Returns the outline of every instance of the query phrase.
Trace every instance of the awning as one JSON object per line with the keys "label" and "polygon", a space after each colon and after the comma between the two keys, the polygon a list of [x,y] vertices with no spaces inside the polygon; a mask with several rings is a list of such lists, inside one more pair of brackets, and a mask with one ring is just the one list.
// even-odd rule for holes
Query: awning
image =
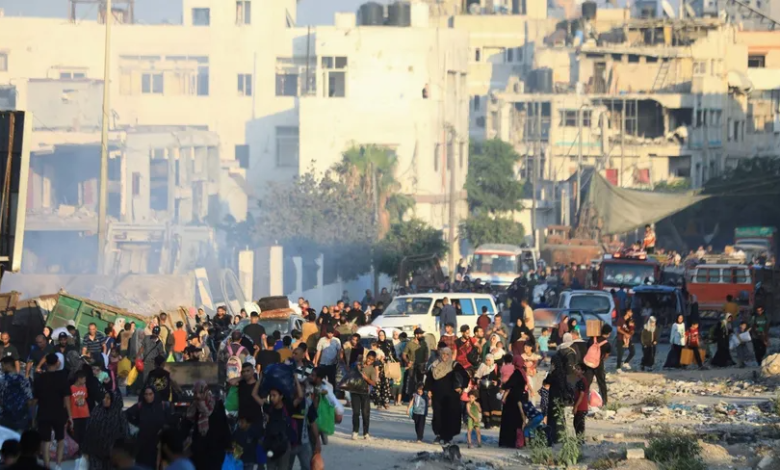
{"label": "awning", "polygon": [[611,185],[605,178],[595,171],[588,188],[586,201],[595,212],[597,216],[601,221],[601,234],[605,235],[625,233],[656,222],[683,210],[692,205],[709,197],[690,191],[686,193],[660,193],[619,188]]}
{"label": "awning", "polygon": [[753,85],[751,81],[747,76],[747,75],[737,71],[732,70],[728,72],[728,86],[731,88],[735,88],[740,91],[744,93],[748,93],[753,89]]}

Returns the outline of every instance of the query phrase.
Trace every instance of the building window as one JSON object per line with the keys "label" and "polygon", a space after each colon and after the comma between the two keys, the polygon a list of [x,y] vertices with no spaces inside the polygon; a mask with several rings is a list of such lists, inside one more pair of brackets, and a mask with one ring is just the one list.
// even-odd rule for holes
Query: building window
{"label": "building window", "polygon": [[238,74],[238,88],[237,86],[239,96],[252,96],[252,74]]}
{"label": "building window", "polygon": [[286,73],[276,73],[276,96],[298,96],[298,74]]}
{"label": "building window", "polygon": [[247,25],[251,24],[251,1],[247,0],[236,0],[236,24],[241,25]]}
{"label": "building window", "polygon": [[693,74],[696,75],[706,75],[707,73],[707,62],[708,61],[705,60],[701,61],[695,61],[693,67]]}
{"label": "building window", "polygon": [[132,195],[135,196],[140,196],[141,176],[140,172],[134,172],[132,175]]}
{"label": "building window", "polygon": [[299,128],[290,126],[276,126],[276,163],[277,167],[298,167],[299,163]]}
{"label": "building window", "polygon": [[480,116],[476,118],[476,125],[478,128],[482,128],[484,129],[486,124],[485,122],[486,120],[484,116]]}
{"label": "building window", "polygon": [[8,71],[8,53],[2,52],[0,52],[0,72],[4,72]]}
{"label": "building window", "polygon": [[481,50],[478,48],[476,48],[475,51],[475,60],[476,62],[480,62],[481,60]]}
{"label": "building window", "polygon": [[192,24],[195,26],[210,26],[210,8],[192,8]]}
{"label": "building window", "polygon": [[473,101],[473,107],[474,111],[478,111],[480,108],[480,96],[474,96]]}
{"label": "building window", "polygon": [[163,73],[144,73],[142,76],[142,94],[163,94]]}
{"label": "building window", "polygon": [[507,48],[506,51],[506,62],[510,63],[513,62],[514,58],[514,48]]}
{"label": "building window", "polygon": [[634,54],[629,54],[628,57],[628,62],[631,63],[639,63],[640,61],[640,59],[638,55]]}
{"label": "building window", "polygon": [[560,126],[565,127],[578,127],[578,112],[581,112],[582,116],[582,123],[583,127],[590,127],[591,123],[592,111],[590,110],[561,110],[560,113]]}
{"label": "building window", "polygon": [[327,88],[326,89],[327,97],[346,97],[346,73],[348,61],[346,57],[321,57],[321,66],[323,70],[323,82]]}
{"label": "building window", "polygon": [[68,71],[70,72],[60,72],[59,75],[59,79],[61,80],[78,79],[82,79],[86,78],[86,76],[84,72],[72,72]]}
{"label": "building window", "polygon": [[765,55],[748,55],[748,68],[765,68]]}
{"label": "building window", "polygon": [[245,144],[241,145],[235,145],[235,158],[239,163],[240,168],[248,169],[249,165],[249,146]]}
{"label": "building window", "polygon": [[440,144],[436,143],[434,146],[433,160],[434,166],[434,171],[437,172],[439,171],[440,149]]}

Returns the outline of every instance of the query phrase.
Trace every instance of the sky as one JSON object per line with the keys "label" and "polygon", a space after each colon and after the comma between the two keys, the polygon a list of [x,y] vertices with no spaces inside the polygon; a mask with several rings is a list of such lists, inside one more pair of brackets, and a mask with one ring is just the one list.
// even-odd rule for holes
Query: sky
{"label": "sky", "polygon": [[[369,0],[299,0],[297,26],[320,25],[328,25],[333,23],[333,13],[339,11],[356,11],[360,4],[364,3]],[[5,16],[21,16],[68,17],[69,0],[0,0],[0,9],[4,10]],[[135,0],[136,22],[156,24],[166,21],[173,23],[180,23],[182,15],[181,0]],[[97,9],[88,5],[79,5],[79,12],[83,12],[85,18],[95,18]]]}

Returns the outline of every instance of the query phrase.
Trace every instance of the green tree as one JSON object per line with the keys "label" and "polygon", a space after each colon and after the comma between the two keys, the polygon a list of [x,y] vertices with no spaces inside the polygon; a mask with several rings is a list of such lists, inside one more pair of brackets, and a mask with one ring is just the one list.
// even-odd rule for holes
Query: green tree
{"label": "green tree", "polygon": [[386,274],[394,279],[397,277],[398,267],[402,259],[408,256],[433,255],[440,259],[447,253],[447,243],[443,240],[441,231],[430,227],[419,219],[410,219],[412,220],[392,224],[388,233],[375,247],[374,255],[375,267],[377,271]]}
{"label": "green tree", "polygon": [[470,241],[473,246],[477,247],[483,244],[490,243],[503,243],[515,245],[521,245],[524,241],[525,232],[522,225],[506,217],[496,216],[492,216],[488,214],[471,214],[460,226],[460,236]]}
{"label": "green tree", "polygon": [[515,178],[515,166],[520,158],[510,144],[497,139],[487,141],[478,143],[470,142],[469,165],[466,187],[468,194],[469,216],[459,227],[460,237],[468,240],[475,247],[485,243],[505,243],[518,245],[522,243],[525,233],[522,225],[511,219],[513,212],[522,210],[523,183]]}
{"label": "green tree", "polygon": [[[333,169],[347,187],[357,189],[363,193],[371,208],[373,208],[375,193],[376,192],[378,211],[378,235],[380,239],[388,232],[391,221],[391,216],[388,210],[388,203],[399,190],[401,186],[394,177],[398,162],[397,154],[391,149],[377,145],[370,145],[358,146],[354,145],[343,153],[341,162],[335,165]],[[398,210],[399,206],[395,204],[394,209]]]}
{"label": "green tree", "polygon": [[256,235],[258,244],[276,243],[283,246],[287,252],[310,260],[322,253],[338,263],[338,274],[345,280],[352,279],[370,270],[370,251],[376,237],[373,215],[364,193],[355,188],[345,187],[327,174],[319,181],[311,171],[290,182],[271,184],[260,201]]}
{"label": "green tree", "polygon": [[515,166],[520,158],[510,144],[497,139],[478,143],[470,142],[469,164],[466,187],[470,212],[488,212],[494,214],[523,210],[521,204],[523,185],[515,176]]}

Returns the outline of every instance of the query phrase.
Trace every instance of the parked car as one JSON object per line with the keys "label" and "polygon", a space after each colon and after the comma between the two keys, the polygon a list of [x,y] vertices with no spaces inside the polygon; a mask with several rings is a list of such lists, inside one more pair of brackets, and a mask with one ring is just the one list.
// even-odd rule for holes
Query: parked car
{"label": "parked car", "polygon": [[[534,336],[538,338],[541,334],[542,328],[546,328],[551,329],[551,338],[553,328],[557,328],[562,318],[566,315],[571,319],[575,319],[579,325],[584,339],[587,340],[586,333],[586,320],[595,320],[604,321],[600,315],[590,311],[578,309],[543,308],[534,310]],[[615,334],[614,328],[610,338],[614,338]],[[550,349],[555,349],[552,345]]]}

